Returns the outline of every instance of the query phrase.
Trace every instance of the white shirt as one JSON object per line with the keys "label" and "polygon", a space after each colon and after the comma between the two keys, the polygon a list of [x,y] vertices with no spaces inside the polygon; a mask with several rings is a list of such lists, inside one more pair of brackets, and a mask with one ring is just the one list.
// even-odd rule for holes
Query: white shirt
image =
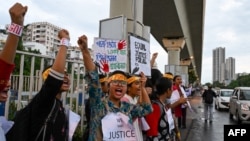
{"label": "white shirt", "polygon": [[[142,129],[141,128],[138,118],[136,118],[133,123],[133,127],[134,125],[136,135],[137,141],[143,141]],[[137,104],[138,100],[138,97],[135,97],[133,98],[127,94],[125,94],[124,97],[124,99],[128,99],[129,101],[129,103],[133,104]]]}

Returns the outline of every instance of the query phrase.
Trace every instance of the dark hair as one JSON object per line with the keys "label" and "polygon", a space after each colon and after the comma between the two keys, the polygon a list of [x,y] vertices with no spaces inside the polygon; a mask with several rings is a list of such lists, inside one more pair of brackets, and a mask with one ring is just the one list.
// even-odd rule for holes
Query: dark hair
{"label": "dark hair", "polygon": [[110,73],[109,73],[108,77],[109,75],[109,77],[116,74],[121,74],[127,77],[128,77],[128,74],[120,70],[116,70]]}
{"label": "dark hair", "polygon": [[99,79],[105,78],[107,75],[105,74],[99,74]]}
{"label": "dark hair", "polygon": [[169,74],[173,76],[173,73],[169,72],[164,73],[167,74]]}
{"label": "dark hair", "polygon": [[175,75],[173,79],[174,83],[177,77],[182,77],[179,75]]}
{"label": "dark hair", "polygon": [[52,65],[48,65],[50,66],[45,67],[42,72],[42,74],[48,69],[52,67]]}
{"label": "dark hair", "polygon": [[153,88],[153,84],[152,83],[151,78],[147,78],[146,82],[145,87],[149,87]]}
{"label": "dark hair", "polygon": [[162,77],[164,75],[157,69],[151,69],[151,81],[153,86],[155,86],[158,79]]}
{"label": "dark hair", "polygon": [[163,77],[161,77],[161,78],[157,80],[156,85],[156,91],[157,95],[161,95],[165,93],[168,89],[171,89],[172,85],[172,81],[170,79]]}

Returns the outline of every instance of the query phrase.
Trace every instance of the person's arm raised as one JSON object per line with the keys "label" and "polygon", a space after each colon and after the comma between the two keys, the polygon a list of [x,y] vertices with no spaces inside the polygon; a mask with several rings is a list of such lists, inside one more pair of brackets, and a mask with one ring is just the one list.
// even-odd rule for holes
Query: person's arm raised
{"label": "person's arm raised", "polygon": [[79,37],[78,42],[79,47],[82,53],[83,57],[84,66],[85,66],[87,71],[91,71],[95,70],[95,65],[91,57],[90,53],[88,49],[88,40],[86,35],[81,35],[83,36]]}
{"label": "person's arm raised", "polygon": [[139,102],[142,103],[146,103],[151,104],[151,102],[148,94],[145,87],[147,78],[143,72],[140,73],[141,79],[141,95],[139,99]]}
{"label": "person's arm raised", "polygon": [[19,39],[22,34],[23,25],[24,21],[24,17],[26,13],[28,8],[27,6],[23,6],[19,3],[15,3],[9,10],[9,11],[11,19],[11,23],[8,29],[9,34],[8,35],[5,46],[4,47],[0,54],[0,59],[4,61],[9,64],[13,64],[15,59],[16,51]]}
{"label": "person's arm raised", "polygon": [[150,61],[151,69],[153,67],[155,62],[158,55],[158,53],[156,51],[155,54],[154,52]]}
{"label": "person's arm raised", "polygon": [[59,31],[58,36],[60,40],[59,50],[55,59],[55,61],[52,67],[52,69],[60,73],[64,74],[65,67],[66,63],[67,49],[69,46],[69,39],[70,41],[69,32],[67,30],[63,29]]}

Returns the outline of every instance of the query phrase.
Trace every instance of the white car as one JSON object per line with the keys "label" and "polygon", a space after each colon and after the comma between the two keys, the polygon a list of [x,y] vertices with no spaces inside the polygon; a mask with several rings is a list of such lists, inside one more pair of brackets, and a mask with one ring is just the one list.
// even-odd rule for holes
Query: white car
{"label": "white car", "polygon": [[230,96],[232,95],[233,91],[233,89],[221,89],[217,90],[216,94],[217,96],[215,100],[215,109],[219,110],[224,109],[229,109],[229,104]]}
{"label": "white car", "polygon": [[232,96],[230,97],[229,108],[229,115],[230,119],[235,119],[232,117],[236,117],[237,123],[240,124],[244,121],[245,122],[250,122],[250,87],[235,87]]}

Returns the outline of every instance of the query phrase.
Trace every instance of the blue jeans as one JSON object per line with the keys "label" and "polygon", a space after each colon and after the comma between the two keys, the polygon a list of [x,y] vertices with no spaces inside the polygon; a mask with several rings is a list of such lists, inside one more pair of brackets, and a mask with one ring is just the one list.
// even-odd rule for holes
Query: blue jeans
{"label": "blue jeans", "polygon": [[213,103],[211,104],[204,103],[204,116],[205,120],[209,120],[212,121],[213,119]]}

